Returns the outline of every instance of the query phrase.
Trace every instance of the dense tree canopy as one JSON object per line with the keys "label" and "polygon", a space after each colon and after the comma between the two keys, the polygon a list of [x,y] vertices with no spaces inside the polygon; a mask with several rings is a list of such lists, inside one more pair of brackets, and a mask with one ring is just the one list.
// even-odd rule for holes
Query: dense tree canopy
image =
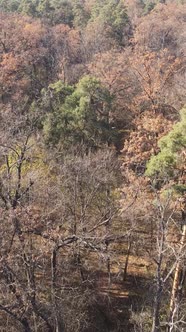
{"label": "dense tree canopy", "polygon": [[185,58],[186,4],[184,0],[7,0],[0,0],[0,246],[0,331],[20,332],[109,332],[171,332],[184,331],[186,322],[186,281],[185,254],[186,232],[185,220],[186,212],[185,192],[186,102]]}

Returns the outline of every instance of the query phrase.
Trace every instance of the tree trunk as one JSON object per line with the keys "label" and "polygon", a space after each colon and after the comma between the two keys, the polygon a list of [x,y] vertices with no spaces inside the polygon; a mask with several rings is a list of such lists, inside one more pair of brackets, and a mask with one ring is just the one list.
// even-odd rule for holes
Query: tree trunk
{"label": "tree trunk", "polygon": [[[53,304],[53,308],[55,319],[55,332],[64,332],[64,328],[61,316],[61,308],[58,307],[57,298],[58,291],[56,283],[57,267],[57,259],[59,247],[60,246],[56,245],[53,250],[51,258],[51,268],[52,276],[51,291]],[[60,311],[60,315],[59,313]]]}
{"label": "tree trunk", "polygon": [[157,263],[156,282],[156,291],[154,304],[153,319],[152,327],[151,332],[159,332],[161,331],[160,322],[160,315],[161,303],[163,287],[162,270],[162,264],[164,255],[165,237],[165,229],[166,225],[164,219],[164,214],[163,214],[160,221],[159,225],[158,236],[158,258]]}
{"label": "tree trunk", "polygon": [[160,314],[161,300],[163,287],[162,283],[161,274],[161,261],[158,267],[157,280],[157,287],[155,299],[154,306],[153,321],[152,328],[151,332],[159,332],[161,331],[160,326],[160,320],[159,318]]}
{"label": "tree trunk", "polygon": [[[169,324],[169,326],[168,331],[171,332],[173,328],[173,323],[176,306],[177,300],[178,300],[179,288],[181,280],[182,270],[182,259],[180,258],[177,263],[175,270],[174,280],[173,281],[171,297],[170,302]],[[180,254],[183,252],[185,243],[186,243],[186,225],[184,220],[183,219],[184,224],[183,225],[182,234],[180,244]]]}
{"label": "tree trunk", "polygon": [[130,236],[128,240],[128,245],[126,259],[124,268],[123,281],[125,281],[127,277],[128,264],[131,250],[132,242],[132,240]]}

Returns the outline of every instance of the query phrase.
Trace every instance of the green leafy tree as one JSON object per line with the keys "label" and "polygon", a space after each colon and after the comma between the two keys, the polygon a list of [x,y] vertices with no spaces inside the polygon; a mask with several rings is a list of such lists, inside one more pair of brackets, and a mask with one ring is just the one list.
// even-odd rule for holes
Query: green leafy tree
{"label": "green leafy tree", "polygon": [[18,11],[18,10],[21,0],[0,0],[0,9],[3,11],[10,12],[14,12]]}
{"label": "green leafy tree", "polygon": [[37,7],[37,11],[39,16],[47,18],[51,18],[52,15],[54,11],[54,7],[51,4],[50,0],[40,0]]}
{"label": "green leafy tree", "polygon": [[45,106],[46,104],[49,111],[44,122],[44,132],[47,143],[52,144],[56,144],[60,142],[65,148],[72,144],[82,143],[91,148],[97,147],[101,144],[108,144],[113,142],[116,135],[116,133],[112,126],[111,114],[112,110],[112,102],[113,96],[111,96],[108,90],[102,85],[98,79],[86,76],[79,81],[75,89],[71,86],[66,86],[59,82],[49,86],[49,90],[45,93]]}
{"label": "green leafy tree", "polygon": [[186,108],[183,108],[180,112],[180,121],[174,125],[172,130],[164,137],[160,139],[159,144],[160,152],[156,156],[152,156],[150,160],[147,165],[146,175],[151,177],[152,176],[157,176],[162,179],[166,177],[168,179],[172,179],[176,182],[175,186],[181,190],[186,190],[186,187],[183,182],[184,181],[185,161],[186,137]]}
{"label": "green leafy tree", "polygon": [[20,3],[19,8],[18,6],[18,11],[24,14],[26,14],[30,16],[36,17],[37,15],[37,7],[39,2],[37,1],[39,0],[31,0],[33,1],[27,0],[22,0]]}
{"label": "green leafy tree", "polygon": [[85,9],[85,8],[84,4],[82,0],[74,0],[73,3],[73,7],[74,21],[74,25],[75,27],[79,27],[81,28],[85,27],[87,23],[90,18],[89,14]]}
{"label": "green leafy tree", "polygon": [[120,43],[122,43],[125,26],[129,24],[129,19],[127,13],[126,7],[124,5],[122,1],[118,0],[117,1],[113,0],[106,0],[104,1],[97,1],[92,11],[92,18],[93,20],[97,18],[98,17],[103,24],[110,29],[109,30],[109,31],[113,38],[114,38]]}
{"label": "green leafy tree", "polygon": [[51,0],[51,5],[54,9],[52,20],[53,20],[53,24],[59,24],[61,23],[66,24],[70,26],[74,25],[73,24],[74,17],[72,3],[68,1],[64,0]]}

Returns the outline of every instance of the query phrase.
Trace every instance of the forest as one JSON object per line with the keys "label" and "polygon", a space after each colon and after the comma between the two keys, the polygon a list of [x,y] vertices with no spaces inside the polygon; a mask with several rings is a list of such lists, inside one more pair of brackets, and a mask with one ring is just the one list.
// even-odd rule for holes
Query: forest
{"label": "forest", "polygon": [[186,70],[186,0],[0,0],[0,262],[0,332],[186,332]]}

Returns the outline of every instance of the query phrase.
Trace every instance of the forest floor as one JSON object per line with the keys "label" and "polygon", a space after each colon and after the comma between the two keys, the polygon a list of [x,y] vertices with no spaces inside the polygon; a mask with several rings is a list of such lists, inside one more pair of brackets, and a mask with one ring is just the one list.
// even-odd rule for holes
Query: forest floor
{"label": "forest floor", "polygon": [[133,331],[132,314],[137,314],[142,313],[147,303],[153,300],[151,296],[151,291],[149,287],[150,281],[152,282],[153,267],[148,257],[140,257],[133,255],[130,256],[126,280],[123,280],[123,273],[121,268],[118,269],[118,266],[124,265],[126,257],[123,255],[119,255],[117,264],[111,265],[111,272],[109,276],[108,271],[100,272],[99,278],[97,284],[98,291],[104,303],[104,298],[110,303],[109,307],[110,311],[104,311],[105,319],[108,326],[105,331],[129,332]]}

